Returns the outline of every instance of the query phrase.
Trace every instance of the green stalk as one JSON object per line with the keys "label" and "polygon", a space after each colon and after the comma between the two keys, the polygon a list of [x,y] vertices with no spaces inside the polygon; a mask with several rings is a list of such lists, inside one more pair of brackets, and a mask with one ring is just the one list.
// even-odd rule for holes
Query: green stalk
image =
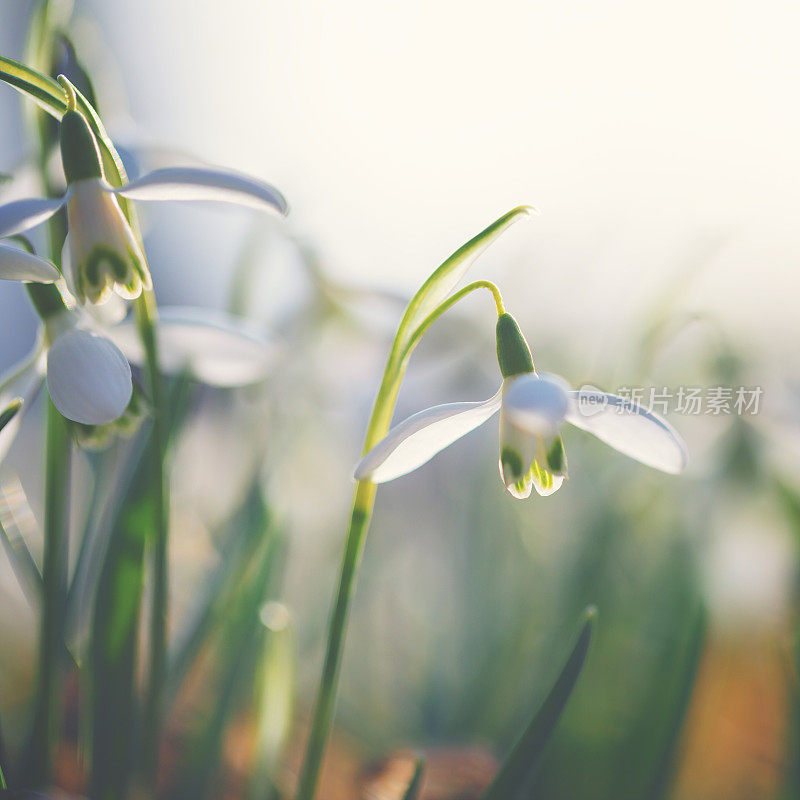
{"label": "green stalk", "polygon": [[157,309],[153,292],[142,292],[136,303],[137,325],[145,352],[146,369],[153,410],[153,429],[149,456],[152,462],[153,520],[153,539],[150,544],[152,560],[153,586],[150,623],[148,683],[144,715],[144,742],[143,761],[145,776],[154,788],[157,777],[160,736],[163,713],[163,698],[167,661],[168,571],[168,495],[165,472],[165,465],[167,438],[164,401],[159,367],[157,333]]}
{"label": "green stalk", "polygon": [[43,577],[43,597],[39,659],[38,689],[30,747],[28,767],[31,780],[37,785],[46,785],[52,778],[52,761],[61,721],[60,699],[58,690],[63,666],[68,557],[69,506],[71,466],[71,445],[67,423],[48,399],[46,434],[45,499]]}
{"label": "green stalk", "polygon": [[[315,705],[310,733],[295,800],[313,800],[324,753],[333,723],[339,675],[350,606],[354,594],[357,575],[373,511],[377,487],[373,482],[361,480],[357,482],[343,557],[341,564],[338,588],[329,624],[326,653]],[[405,346],[402,326],[395,339],[367,428],[363,452],[369,452],[388,432],[407,364],[413,349],[427,330],[444,312],[476,289],[487,289],[492,292],[498,313],[502,313],[503,308],[498,289],[488,281],[476,281],[446,299],[420,323]]]}

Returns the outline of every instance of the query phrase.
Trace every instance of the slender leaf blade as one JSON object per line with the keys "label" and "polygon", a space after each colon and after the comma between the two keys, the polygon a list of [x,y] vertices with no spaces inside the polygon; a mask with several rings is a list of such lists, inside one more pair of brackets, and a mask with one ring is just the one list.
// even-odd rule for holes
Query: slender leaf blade
{"label": "slender leaf blade", "polygon": [[91,668],[91,770],[89,795],[99,800],[123,795],[133,767],[137,717],[136,713],[135,678],[137,659],[137,637],[141,612],[144,577],[144,553],[153,517],[149,451],[153,444],[151,435],[116,518],[97,588],[90,650]]}
{"label": "slender leaf blade", "polygon": [[667,796],[673,778],[676,755],[678,751],[681,732],[687,715],[703,654],[706,637],[707,627],[705,611],[702,604],[697,610],[691,624],[687,642],[677,672],[677,687],[668,723],[666,737],[654,771],[651,785],[646,796],[652,798],[663,798]]}
{"label": "slender leaf blade", "polygon": [[14,418],[21,409],[23,402],[21,398],[16,398],[4,409],[0,413],[0,431],[2,431]]}
{"label": "slender leaf blade", "polygon": [[422,781],[425,765],[425,757],[417,757],[413,774],[410,783],[403,796],[403,800],[417,800],[422,786]]}
{"label": "slender leaf blade", "polygon": [[287,742],[293,718],[296,665],[295,640],[291,617],[286,607],[279,603],[271,602],[265,605],[260,614],[261,621],[267,629],[257,667],[257,683],[254,701],[257,726],[255,763],[247,797],[251,800],[272,796],[279,796],[277,782],[280,760]]}
{"label": "slender leaf blade", "polygon": [[530,206],[519,206],[506,213],[458,249],[434,271],[411,300],[400,324],[395,342],[395,352],[402,352],[413,336],[416,329],[441,302],[445,299],[464,276],[474,261],[504,232],[513,224],[535,212]]}
{"label": "slender leaf blade", "polygon": [[581,630],[566,662],[552,688],[515,745],[490,786],[481,800],[510,800],[521,794],[527,787],[544,749],[562,713],[578,679],[586,658],[597,616],[597,610],[591,606],[584,611]]}
{"label": "slender leaf blade", "polygon": [[35,102],[46,112],[58,118],[66,112],[66,97],[62,88],[55,80],[12,59],[0,56],[0,79],[31,99]]}

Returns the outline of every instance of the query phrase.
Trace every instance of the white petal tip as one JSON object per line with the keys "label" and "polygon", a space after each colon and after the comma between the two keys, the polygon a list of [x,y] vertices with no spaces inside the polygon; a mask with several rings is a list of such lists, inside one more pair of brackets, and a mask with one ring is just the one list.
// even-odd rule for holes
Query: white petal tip
{"label": "white petal tip", "polygon": [[180,167],[155,170],[120,188],[110,190],[129,199],[147,201],[167,200],[176,201],[210,201],[236,204],[259,210],[275,212],[285,217],[289,210],[286,199],[276,188],[264,182],[229,171],[204,168]]}
{"label": "white petal tip", "polygon": [[688,449],[682,437],[667,421],[657,414],[622,397],[604,393],[591,387],[570,393],[570,408],[567,418],[570,423],[593,434],[616,450],[648,466],[670,474],[680,474],[688,465]]}
{"label": "white petal tip", "polygon": [[498,411],[501,403],[501,390],[484,402],[473,402],[446,404],[430,408],[420,412],[393,427],[383,439],[368,452],[357,466],[354,473],[356,480],[368,480],[374,483],[383,483],[410,473],[424,464],[439,452],[486,421]]}
{"label": "white petal tip", "polygon": [[48,260],[12,247],[0,245],[0,279],[44,283],[53,283],[59,279],[60,274],[54,265]]}

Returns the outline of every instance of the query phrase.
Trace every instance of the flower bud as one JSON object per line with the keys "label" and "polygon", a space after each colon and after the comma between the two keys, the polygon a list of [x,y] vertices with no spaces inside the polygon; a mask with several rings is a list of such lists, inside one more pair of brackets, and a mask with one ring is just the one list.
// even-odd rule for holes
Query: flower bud
{"label": "flower bud", "polygon": [[496,329],[497,355],[499,367],[504,379],[515,375],[534,372],[534,368],[531,353],[527,343],[517,323],[509,313],[503,313],[498,318]]}
{"label": "flower bud", "polygon": [[87,179],[95,179],[103,177],[101,157],[94,135],[82,114],[78,111],[70,110],[63,115],[60,125],[60,141],[62,161],[65,175],[68,184]]}

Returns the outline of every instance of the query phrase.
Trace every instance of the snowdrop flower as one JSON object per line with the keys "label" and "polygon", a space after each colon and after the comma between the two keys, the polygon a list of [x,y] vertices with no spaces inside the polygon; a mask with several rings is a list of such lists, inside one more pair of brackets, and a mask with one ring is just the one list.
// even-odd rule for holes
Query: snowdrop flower
{"label": "snowdrop flower", "polygon": [[68,188],[62,197],[54,199],[21,199],[0,207],[0,238],[20,233],[43,223],[66,205],[69,232],[65,244],[62,268],[69,290],[80,302],[103,303],[113,292],[126,299],[136,298],[145,289],[151,289],[152,283],[142,251],[120,207],[118,197],[134,200],[220,201],[283,214],[288,212],[286,201],[275,188],[251,178],[220,170],[187,167],[158,169],[120,187],[113,187],[104,181],[100,153],[92,131],[82,114],[73,108],[65,113],[60,122],[61,155]]}
{"label": "snowdrop flower", "polygon": [[680,473],[686,465],[687,451],[679,434],[659,416],[634,403],[617,396],[589,390],[571,391],[560,377],[535,373],[529,348],[514,319],[506,313],[499,316],[497,327],[497,353],[503,381],[497,393],[486,401],[444,404],[419,412],[390,430],[386,437],[364,456],[355,471],[355,479],[381,483],[404,475],[423,465],[439,452],[500,412],[500,473],[507,490],[516,498],[527,498],[534,487],[540,495],[550,495],[560,487],[567,473],[566,459],[559,430],[564,421],[593,434],[619,451],[645,464],[669,473]]}
{"label": "snowdrop flower", "polygon": [[[0,413],[19,399],[23,410],[29,406],[44,381],[54,405],[65,418],[83,425],[102,426],[115,421],[127,411],[133,392],[130,363],[143,364],[144,356],[133,320],[110,323],[84,311],[66,309],[55,286],[29,292],[43,323],[39,339],[30,356],[0,380]],[[171,373],[186,371],[203,382],[220,387],[238,387],[258,382],[266,376],[271,365],[272,352],[268,342],[242,321],[221,313],[167,307],[160,310],[158,334],[164,372]],[[5,456],[19,426],[21,414],[17,413],[0,432],[0,459]]]}

